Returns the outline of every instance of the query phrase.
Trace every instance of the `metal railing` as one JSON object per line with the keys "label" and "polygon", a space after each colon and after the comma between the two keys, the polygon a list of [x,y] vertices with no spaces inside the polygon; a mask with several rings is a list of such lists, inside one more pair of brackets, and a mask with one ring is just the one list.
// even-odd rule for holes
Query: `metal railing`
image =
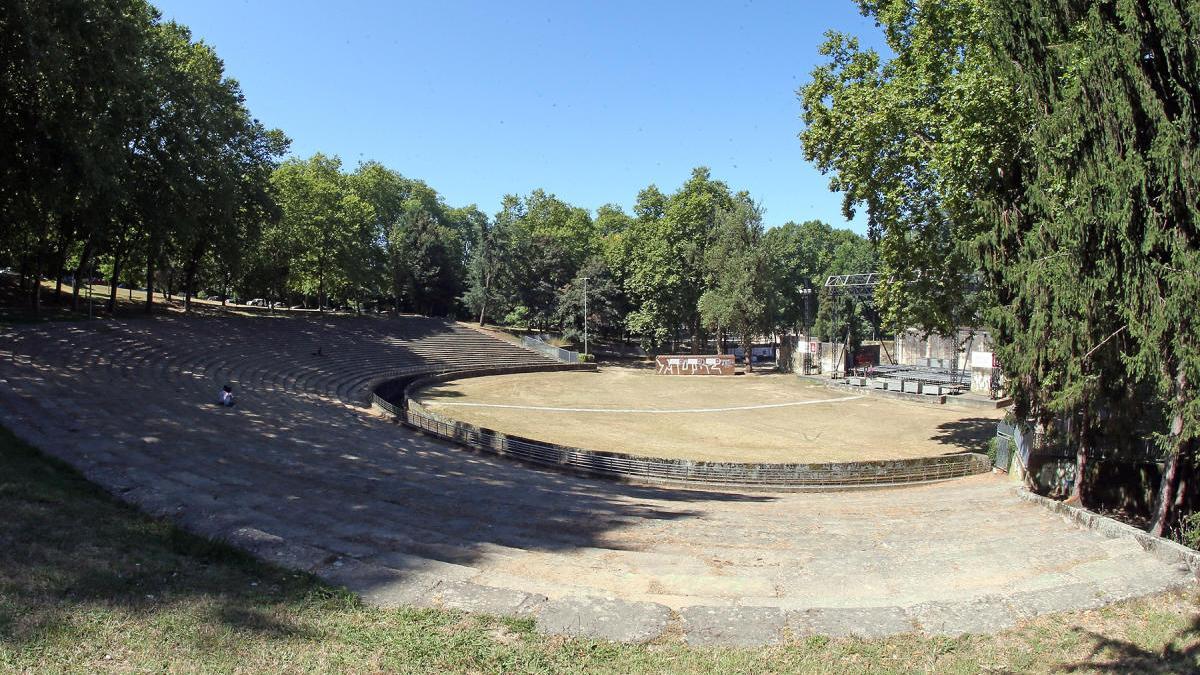
{"label": "metal railing", "polygon": [[535,350],[549,357],[565,363],[582,363],[579,353],[563,349],[556,347],[536,338],[528,336],[523,336],[522,341],[525,346]]}
{"label": "metal railing", "polygon": [[372,395],[372,400],[373,404],[378,406],[386,412],[394,416],[402,418],[405,414],[403,407],[394,404],[373,392]]}
{"label": "metal railing", "polygon": [[[1003,419],[998,423],[994,440],[996,447],[994,466],[1006,472],[1009,470],[1014,449],[1017,447],[1017,439],[1019,432],[1015,424]],[[1027,454],[1022,460],[1022,469],[1027,468]]]}

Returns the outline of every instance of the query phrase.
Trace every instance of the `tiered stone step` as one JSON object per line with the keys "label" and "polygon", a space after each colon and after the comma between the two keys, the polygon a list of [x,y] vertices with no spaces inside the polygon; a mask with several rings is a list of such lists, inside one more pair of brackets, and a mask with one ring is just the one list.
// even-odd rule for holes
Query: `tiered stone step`
{"label": "tiered stone step", "polygon": [[[547,362],[539,355],[446,321],[418,320],[254,318],[172,319],[0,327],[0,422],[123,498],[203,534],[229,540],[263,558],[320,574],[382,604],[411,603],[536,616],[542,629],[628,639],[652,638],[666,630],[675,609],[686,640],[734,643],[778,641],[784,633],[923,630],[937,633],[1000,629],[1029,615],[1084,607],[1187,585],[1189,570],[1158,560],[1135,544],[1074,527],[1042,509],[1012,498],[1009,485],[987,475],[901,490],[828,494],[742,494],[634,486],[543,471],[467,451],[404,430],[363,410],[370,383],[403,372]],[[217,389],[232,381],[240,402],[232,409],[214,405]]]}

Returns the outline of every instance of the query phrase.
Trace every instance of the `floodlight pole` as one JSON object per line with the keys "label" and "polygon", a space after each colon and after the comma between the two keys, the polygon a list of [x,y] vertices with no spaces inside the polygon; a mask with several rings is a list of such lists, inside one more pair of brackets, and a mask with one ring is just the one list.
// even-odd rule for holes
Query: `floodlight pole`
{"label": "floodlight pole", "polygon": [[584,276],[583,281],[583,318],[584,340],[584,355],[588,354],[588,332],[587,303],[588,297],[587,286],[589,278]]}
{"label": "floodlight pole", "polygon": [[810,298],[813,292],[812,287],[801,287],[798,292],[804,297],[805,316],[804,317],[804,328],[806,339],[810,330]]}

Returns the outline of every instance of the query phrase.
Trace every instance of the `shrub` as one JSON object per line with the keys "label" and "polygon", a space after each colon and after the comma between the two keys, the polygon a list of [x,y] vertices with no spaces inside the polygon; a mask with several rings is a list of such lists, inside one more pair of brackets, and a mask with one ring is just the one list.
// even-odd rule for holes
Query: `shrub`
{"label": "shrub", "polygon": [[522,305],[518,305],[504,317],[504,324],[511,326],[525,326],[528,324],[529,314],[528,308]]}
{"label": "shrub", "polygon": [[1181,535],[1180,539],[1183,544],[1194,549],[1200,550],[1200,511],[1185,516],[1182,520],[1181,527]]}

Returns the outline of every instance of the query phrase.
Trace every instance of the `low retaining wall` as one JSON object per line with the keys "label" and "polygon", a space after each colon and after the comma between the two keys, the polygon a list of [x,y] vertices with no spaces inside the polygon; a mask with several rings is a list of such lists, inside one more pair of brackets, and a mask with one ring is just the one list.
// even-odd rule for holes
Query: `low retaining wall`
{"label": "low retaining wall", "polygon": [[409,427],[476,450],[533,464],[591,476],[598,476],[633,482],[681,484],[782,490],[803,489],[874,487],[943,480],[991,471],[986,454],[964,453],[934,457],[837,463],[789,463],[785,464],[718,462],[646,457],[565,446],[479,427],[433,413],[411,399],[411,395],[420,389],[436,383],[463,378],[529,372],[581,369],[565,365],[446,372],[384,383],[375,389],[374,402]]}
{"label": "low retaining wall", "polygon": [[1143,530],[1082,508],[1036,494],[1024,488],[1018,488],[1016,492],[1020,499],[1040,506],[1058,514],[1084,528],[1092,530],[1111,538],[1131,537],[1145,550],[1160,560],[1167,563],[1186,565],[1199,580],[1200,578],[1200,552],[1168,539],[1154,536]]}

